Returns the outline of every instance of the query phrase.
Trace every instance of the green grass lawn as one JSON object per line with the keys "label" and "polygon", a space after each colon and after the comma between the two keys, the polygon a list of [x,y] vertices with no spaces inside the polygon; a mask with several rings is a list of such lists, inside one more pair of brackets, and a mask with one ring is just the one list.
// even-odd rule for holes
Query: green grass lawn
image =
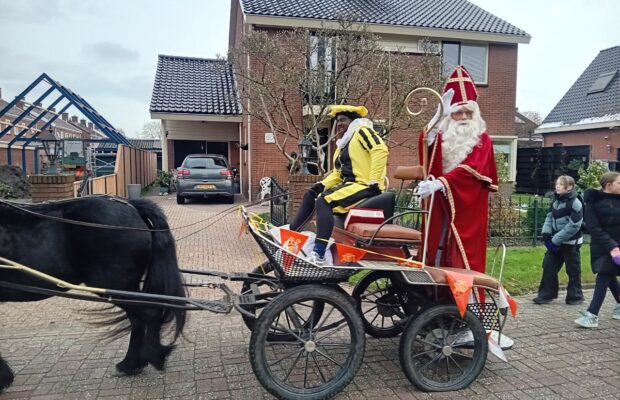
{"label": "green grass lawn", "polygon": [[[542,273],[542,261],[545,251],[545,246],[538,246],[534,247],[511,247],[507,248],[504,270],[502,280],[504,285],[509,292],[514,295],[535,292],[538,287]],[[582,283],[593,283],[595,278],[591,271],[590,264],[590,248],[588,244],[581,247],[582,275]],[[495,249],[489,249],[487,252],[487,273],[491,274],[491,271]],[[560,282],[561,285],[566,285],[567,279],[564,266],[559,274]],[[494,275],[498,276],[499,260]]]}
{"label": "green grass lawn", "polygon": [[[545,252],[545,248],[543,245],[534,247],[507,247],[506,256],[502,280],[504,286],[510,294],[515,295],[536,292],[542,273],[542,262]],[[589,245],[584,245],[581,250],[582,270],[582,283],[593,283],[596,277],[591,273],[590,263],[590,249]],[[487,273],[491,275],[495,248],[487,250]],[[362,271],[350,277],[349,282],[353,285],[360,280],[367,271]],[[566,285],[567,280],[564,266],[559,274],[560,282],[561,285]],[[498,278],[501,259],[501,251],[496,266],[494,276]]]}

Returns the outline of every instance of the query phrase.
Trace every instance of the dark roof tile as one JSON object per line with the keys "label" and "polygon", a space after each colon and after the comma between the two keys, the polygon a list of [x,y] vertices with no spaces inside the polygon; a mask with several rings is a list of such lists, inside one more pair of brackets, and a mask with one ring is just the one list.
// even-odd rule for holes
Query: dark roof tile
{"label": "dark roof tile", "polygon": [[227,61],[220,60],[160,55],[153,90],[150,107],[150,112],[191,113],[222,115],[241,115],[241,106],[237,94],[232,67]]}
{"label": "dark roof tile", "polygon": [[353,17],[356,22],[424,28],[455,30],[529,37],[526,32],[477,6],[465,0],[286,0],[241,0],[244,12],[250,15],[275,16],[282,17],[329,20],[335,20],[345,14]]}
{"label": "dark roof tile", "polygon": [[[572,124],[590,122],[602,122],[606,115],[615,120],[620,118],[620,46],[615,46],[601,51],[547,116],[539,128],[549,128]],[[592,85],[601,74],[609,73],[617,70],[616,75],[603,92],[588,93]]]}

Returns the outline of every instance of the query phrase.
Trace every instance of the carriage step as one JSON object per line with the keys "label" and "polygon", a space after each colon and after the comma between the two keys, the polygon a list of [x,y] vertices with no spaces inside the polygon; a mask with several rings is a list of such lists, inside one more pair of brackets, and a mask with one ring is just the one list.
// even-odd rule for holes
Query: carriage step
{"label": "carriage step", "polygon": [[244,305],[254,305],[256,302],[256,296],[252,293],[248,294],[242,294],[235,296],[234,300],[236,304],[243,306]]}
{"label": "carriage step", "polygon": [[211,311],[211,312],[228,314],[232,310],[233,304],[228,300],[228,296],[225,296],[223,300],[200,300],[192,299],[191,304],[203,310]]}

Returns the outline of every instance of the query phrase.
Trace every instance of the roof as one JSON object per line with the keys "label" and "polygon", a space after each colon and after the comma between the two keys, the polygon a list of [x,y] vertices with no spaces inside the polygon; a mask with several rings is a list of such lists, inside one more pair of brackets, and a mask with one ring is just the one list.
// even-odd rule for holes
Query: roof
{"label": "roof", "polygon": [[[134,147],[138,149],[145,150],[160,152],[162,148],[160,140],[150,139],[142,139],[128,138],[129,143]],[[101,143],[97,143],[96,150],[116,150],[118,146],[116,143],[107,143],[103,142]]]}
{"label": "roof", "polygon": [[244,13],[248,15],[314,19],[333,21],[345,15],[357,22],[361,23],[462,31],[519,36],[526,38],[531,37],[525,31],[465,0],[289,0],[285,1],[277,0],[241,0]]}
{"label": "roof", "polygon": [[181,113],[223,115],[241,115],[241,106],[237,94],[235,80],[232,67],[226,60],[220,60],[186,57],[159,55],[159,59],[149,111],[157,113]]}
{"label": "roof", "polygon": [[[551,132],[600,128],[620,125],[620,46],[615,46],[601,51],[576,81],[544,120],[537,130],[543,133]],[[600,81],[599,77],[603,77],[617,70],[614,78],[601,90],[593,90],[596,81]]]}

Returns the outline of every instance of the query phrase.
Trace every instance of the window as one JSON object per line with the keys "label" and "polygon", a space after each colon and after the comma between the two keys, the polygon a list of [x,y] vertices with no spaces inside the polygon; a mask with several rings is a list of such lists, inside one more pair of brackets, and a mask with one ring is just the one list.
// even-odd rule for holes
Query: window
{"label": "window", "polygon": [[588,94],[591,94],[600,92],[604,92],[616,75],[617,74],[617,70],[611,72],[600,74],[592,85],[588,90]]}
{"label": "window", "polygon": [[[505,165],[503,167],[508,171],[508,180],[514,182],[516,179],[516,163],[517,141],[517,136],[491,136],[493,146],[494,154],[501,154],[504,156],[504,160]],[[498,166],[498,169],[503,166]]]}
{"label": "window", "polygon": [[454,68],[458,65],[464,65],[466,69],[470,72],[475,83],[480,84],[487,84],[487,78],[488,45],[478,45],[456,42],[442,42],[442,55],[443,75],[446,76],[451,73]]}
{"label": "window", "polygon": [[306,84],[305,97],[306,102],[314,104],[324,102],[335,97],[335,89],[333,79],[334,72],[336,68],[336,60],[335,53],[334,38],[322,36],[314,33],[309,36],[309,46],[308,63],[307,67],[309,71]]}

